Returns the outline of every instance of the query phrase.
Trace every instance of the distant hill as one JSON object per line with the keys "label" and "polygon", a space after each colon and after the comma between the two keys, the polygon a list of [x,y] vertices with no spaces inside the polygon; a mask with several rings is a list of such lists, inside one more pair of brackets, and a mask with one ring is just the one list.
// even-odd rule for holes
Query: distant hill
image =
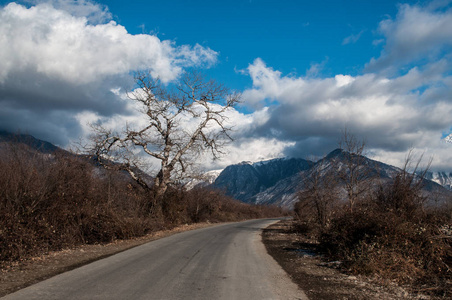
{"label": "distant hill", "polygon": [[426,178],[439,184],[452,191],[452,172],[427,172],[425,176]]}
{"label": "distant hill", "polygon": [[[88,155],[81,155],[70,152],[56,146],[46,141],[41,140],[27,134],[15,134],[3,131],[0,131],[0,158],[12,150],[10,146],[16,146],[25,151],[21,151],[21,154],[28,153],[31,157],[37,154],[45,155],[51,157],[56,154],[68,155],[69,156],[86,161],[92,164],[96,167],[96,176],[105,176],[106,174],[105,169],[100,165],[95,157]],[[136,171],[148,184],[152,185],[153,177],[138,169]],[[123,179],[127,181],[134,181],[126,171],[121,171]]]}
{"label": "distant hill", "polygon": [[229,166],[221,172],[213,184],[214,187],[225,191],[227,195],[239,200],[250,203],[252,198],[257,194],[264,191],[280,182],[280,181],[295,175],[302,171],[310,168],[314,163],[303,159],[292,158],[290,159],[277,159],[259,162],[254,164],[247,162],[243,162],[239,164]]}
{"label": "distant hill", "polygon": [[15,134],[4,131],[0,131],[0,143],[9,143],[26,145],[32,149],[45,154],[51,154],[57,151],[62,151],[66,152],[66,151],[48,142],[41,140],[37,139],[31,135],[25,134]]}
{"label": "distant hill", "polygon": [[[194,181],[191,185],[211,186],[224,191],[229,196],[247,203],[268,205],[269,204],[290,208],[298,201],[297,193],[305,188],[305,180],[317,173],[326,178],[328,174],[337,172],[344,164],[350,154],[340,149],[336,149],[320,160],[315,162],[298,158],[283,158],[253,163],[247,162],[231,165],[220,171],[209,172],[206,176],[205,182]],[[10,150],[7,145],[16,145],[26,147],[30,153],[37,152],[47,155],[51,155],[57,152],[77,156],[83,159],[87,159],[99,167],[97,172],[98,176],[103,176],[104,172],[103,168],[98,165],[95,158],[84,155],[78,156],[62,149],[48,142],[37,139],[27,134],[16,134],[0,131],[0,156]],[[425,177],[424,186],[424,192],[429,195],[435,195],[435,200],[442,200],[444,194],[447,199],[452,199],[452,172],[428,172]],[[380,183],[391,182],[401,169],[364,157],[361,164],[367,169],[367,174],[379,179]],[[152,185],[152,177],[139,170],[143,174],[147,182]],[[124,173],[124,180],[131,180],[128,174]]]}
{"label": "distant hill", "polygon": [[[222,189],[230,196],[247,203],[262,204],[273,204],[283,207],[292,208],[297,201],[297,192],[305,188],[305,182],[306,178],[311,178],[314,174],[318,174],[326,180],[328,175],[337,173],[339,169],[344,167],[345,162],[349,159],[350,154],[340,149],[336,149],[320,160],[316,162],[296,158],[288,159],[279,159],[255,163],[243,162],[239,164],[229,166],[222,171],[212,185],[212,187]],[[378,179],[378,183],[390,183],[401,170],[400,169],[362,156],[361,163],[363,168],[366,168],[366,176]],[[444,194],[446,198],[451,198],[452,193],[447,190],[448,184],[451,177],[441,177],[446,186],[441,186],[437,180],[432,181],[432,176],[428,173],[423,184],[425,193],[431,195],[435,195],[435,200],[442,199]]]}

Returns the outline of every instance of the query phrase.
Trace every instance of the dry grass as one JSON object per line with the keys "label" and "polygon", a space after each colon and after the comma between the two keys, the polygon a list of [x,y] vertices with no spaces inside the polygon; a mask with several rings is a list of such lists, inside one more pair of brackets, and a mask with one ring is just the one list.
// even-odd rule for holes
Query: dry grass
{"label": "dry grass", "polygon": [[23,145],[9,144],[0,157],[0,215],[0,262],[9,262],[20,261],[47,253],[86,244],[110,243],[114,241],[139,237],[163,229],[170,229],[178,225],[209,221],[214,222],[235,221],[247,219],[281,215],[282,211],[276,208],[252,206],[234,201],[213,190],[199,189],[186,192],[181,188],[174,187],[168,191],[160,205],[156,208],[151,192],[145,190],[133,182],[125,173],[104,170],[95,165],[91,159],[64,153],[57,153],[53,155],[44,155]]}
{"label": "dry grass", "polygon": [[452,235],[450,230],[452,223],[452,210],[446,207],[434,208],[424,206],[425,200],[421,192],[421,181],[412,174],[402,171],[391,184],[383,186],[374,194],[357,202],[354,210],[350,211],[347,206],[336,206],[327,225],[322,227],[317,224],[300,219],[298,228],[299,232],[313,236],[319,240],[321,249],[326,253],[331,260],[341,260],[344,271],[353,274],[361,274],[374,276],[384,282],[411,286],[414,291],[427,293],[433,296],[448,298],[452,297]]}

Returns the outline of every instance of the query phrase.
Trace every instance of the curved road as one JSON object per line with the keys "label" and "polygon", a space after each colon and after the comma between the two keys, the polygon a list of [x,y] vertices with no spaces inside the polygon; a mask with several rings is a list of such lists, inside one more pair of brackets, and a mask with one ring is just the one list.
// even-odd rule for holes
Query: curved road
{"label": "curved road", "polygon": [[276,220],[253,220],[244,222],[221,225],[182,233],[151,242],[54,277],[9,295],[1,299],[169,299],[249,299],[307,299],[303,292],[291,281],[280,267],[267,253],[260,237],[261,230]]}

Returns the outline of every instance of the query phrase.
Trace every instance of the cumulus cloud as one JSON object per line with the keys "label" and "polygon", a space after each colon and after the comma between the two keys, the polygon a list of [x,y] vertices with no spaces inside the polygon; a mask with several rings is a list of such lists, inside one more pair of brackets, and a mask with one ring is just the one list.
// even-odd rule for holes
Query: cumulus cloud
{"label": "cumulus cloud", "polygon": [[268,108],[269,120],[254,129],[253,134],[267,138],[276,137],[279,141],[294,142],[284,149],[284,153],[293,156],[307,157],[311,155],[323,155],[337,147],[342,132],[345,128],[366,141],[369,148],[374,152],[383,153],[389,158],[389,153],[404,153],[413,147],[432,154],[441,149],[441,157],[437,157],[434,163],[436,167],[444,166],[444,161],[439,160],[445,158],[449,168],[452,168],[452,149],[447,153],[445,144],[441,142],[442,132],[448,132],[452,124],[452,103],[449,97],[451,89],[451,77],[436,71],[449,69],[436,66],[431,66],[421,69],[413,68],[405,75],[393,78],[371,73],[358,76],[338,75],[328,78],[309,78],[285,76],[280,72],[269,67],[261,60],[257,59],[248,68],[254,86],[243,93],[244,101],[255,107],[261,103]]}
{"label": "cumulus cloud", "polygon": [[[400,5],[397,16],[393,19],[386,19],[379,23],[378,31],[383,37],[374,45],[382,47],[381,55],[369,61],[363,74],[352,76],[345,74],[338,74],[332,77],[297,77],[285,75],[264,63],[261,59],[257,59],[247,68],[254,85],[243,93],[245,103],[251,107],[267,107],[269,116],[267,121],[253,131],[249,136],[260,136],[268,139],[274,137],[280,141],[294,142],[281,150],[285,155],[305,157],[315,156],[320,157],[337,147],[344,128],[366,141],[370,155],[383,161],[396,165],[402,166],[407,153],[411,149],[427,158],[433,157],[432,167],[437,170],[452,170],[452,147],[443,140],[452,132],[452,57],[452,9],[448,8],[452,1],[434,1],[423,7],[418,5]],[[347,44],[359,39],[359,35],[345,38],[342,44]]]}
{"label": "cumulus cloud", "polygon": [[245,114],[235,109],[231,109],[226,113],[227,121],[227,125],[232,127],[231,137],[234,138],[232,142],[226,146],[225,151],[226,155],[221,156],[219,160],[211,161],[204,159],[205,164],[204,167],[212,170],[225,168],[226,166],[244,161],[256,162],[285,156],[284,152],[288,147],[293,146],[296,142],[281,140],[276,134],[267,136],[258,133],[270,119],[271,113],[268,107],[264,107],[253,112],[254,113]]}
{"label": "cumulus cloud", "polygon": [[45,3],[49,4],[58,10],[62,10],[67,12],[76,17],[82,17],[87,19],[89,23],[93,24],[97,24],[105,22],[111,20],[112,15],[109,11],[108,7],[88,0],[76,0],[78,1],[70,0],[26,0],[22,2],[28,3],[34,5]]}
{"label": "cumulus cloud", "polygon": [[146,69],[155,77],[159,77],[162,82],[169,82],[176,79],[187,67],[199,66],[208,67],[216,62],[217,53],[211,49],[197,45],[176,45],[173,41],[161,40],[156,36],[146,34],[132,35],[122,26],[111,20],[111,15],[107,8],[87,0],[78,1],[60,0],[38,1],[27,1],[35,5],[28,7],[13,2],[0,8],[0,81],[1,129],[21,130],[63,145],[83,132],[83,125],[77,115],[90,112],[105,117],[119,115],[128,116],[134,113],[114,90],[129,90],[133,83],[130,72]]}
{"label": "cumulus cloud", "polygon": [[388,19],[381,21],[378,28],[378,32],[384,37],[384,47],[379,58],[372,58],[366,67],[367,71],[373,72],[385,70],[394,72],[399,67],[412,62],[434,61],[445,52],[450,52],[452,48],[452,9],[443,8],[448,5],[450,1],[434,1],[427,7],[423,7],[415,5],[411,6],[407,4],[400,5],[398,13],[395,19]]}
{"label": "cumulus cloud", "polygon": [[144,69],[150,69],[153,75],[158,76],[165,82],[173,80],[181,73],[183,66],[189,66],[198,65],[204,62],[214,63],[216,59],[216,54],[213,50],[196,45],[192,47],[187,45],[176,47],[172,41],[162,41],[156,36],[143,34],[137,35],[130,35],[125,28],[113,21],[106,23],[94,25],[90,25],[87,18],[74,16],[66,11],[57,9],[48,3],[41,4],[28,8],[12,2],[0,11],[0,45],[2,49],[0,60],[0,81],[4,81],[11,71],[30,69],[45,76],[63,79],[70,82],[79,83],[85,83],[95,81],[108,76],[127,73],[131,70]]}
{"label": "cumulus cloud", "polygon": [[[220,160],[204,165],[209,169],[216,169],[245,160],[254,161],[285,156],[311,157],[322,156],[337,147],[342,132],[345,128],[366,141],[370,152],[375,158],[400,166],[411,148],[427,157],[434,156],[433,166],[437,169],[452,169],[452,147],[442,139],[452,133],[452,11],[447,9],[448,1],[438,0],[426,7],[401,5],[395,18],[382,21],[377,30],[382,36],[375,45],[382,48],[381,56],[370,59],[363,74],[357,75],[339,74],[329,77],[321,77],[322,64],[312,64],[305,77],[286,75],[257,58],[244,72],[252,78],[253,86],[244,91],[242,99],[254,112],[246,114],[237,110],[230,110],[227,115],[230,125],[234,127],[234,142],[228,147],[229,153]],[[160,40],[157,36],[148,34],[132,35],[122,26],[113,21],[107,7],[88,1],[51,0],[45,1],[29,0],[30,7],[12,3],[0,8],[0,123],[0,129],[15,131],[19,129],[63,146],[70,140],[90,133],[87,123],[102,123],[109,128],[119,130],[125,123],[134,124],[141,122],[137,115],[137,111],[124,96],[124,92],[132,87],[133,83],[130,73],[136,70],[146,69],[166,83],[176,79],[185,68],[193,66],[208,67],[216,63],[218,53],[200,45],[177,45],[172,41]],[[360,34],[343,39],[344,45],[359,40]]]}

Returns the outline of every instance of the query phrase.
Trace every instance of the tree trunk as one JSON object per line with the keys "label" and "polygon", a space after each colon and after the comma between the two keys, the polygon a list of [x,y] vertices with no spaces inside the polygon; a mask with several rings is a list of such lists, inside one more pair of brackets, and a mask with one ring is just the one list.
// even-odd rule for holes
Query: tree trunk
{"label": "tree trunk", "polygon": [[159,201],[163,197],[166,192],[168,187],[168,183],[170,182],[171,170],[162,168],[159,172],[155,180],[154,187],[154,196],[155,200]]}

